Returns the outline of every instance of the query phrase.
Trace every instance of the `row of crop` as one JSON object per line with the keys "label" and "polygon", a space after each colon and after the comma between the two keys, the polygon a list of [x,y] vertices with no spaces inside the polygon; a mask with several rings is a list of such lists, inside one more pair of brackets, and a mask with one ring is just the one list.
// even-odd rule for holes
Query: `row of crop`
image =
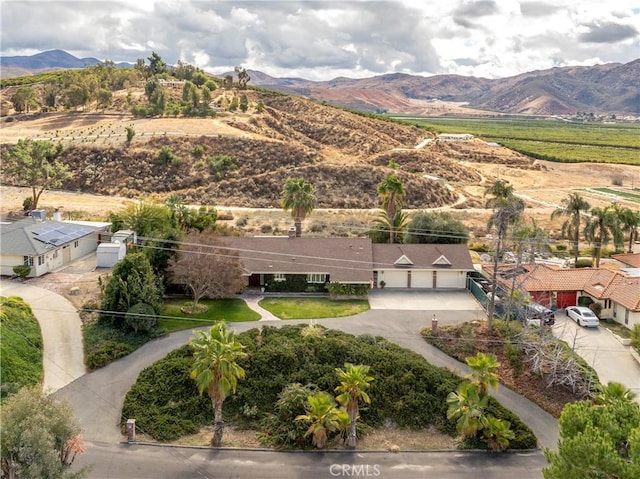
{"label": "row of crop", "polygon": [[568,163],[583,162],[611,163],[618,164],[640,165],[640,153],[635,149],[627,148],[603,147],[580,145],[574,145],[541,141],[528,141],[506,140],[502,142],[506,147],[523,154],[538,159]]}

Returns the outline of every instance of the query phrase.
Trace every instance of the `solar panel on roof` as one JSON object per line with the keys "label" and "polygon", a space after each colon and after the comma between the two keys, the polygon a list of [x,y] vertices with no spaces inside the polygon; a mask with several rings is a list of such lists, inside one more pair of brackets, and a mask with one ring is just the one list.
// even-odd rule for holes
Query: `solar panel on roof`
{"label": "solar panel on roof", "polygon": [[57,246],[70,242],[93,232],[93,228],[74,225],[60,225],[49,225],[39,229],[34,232],[36,239],[46,244],[50,244]]}

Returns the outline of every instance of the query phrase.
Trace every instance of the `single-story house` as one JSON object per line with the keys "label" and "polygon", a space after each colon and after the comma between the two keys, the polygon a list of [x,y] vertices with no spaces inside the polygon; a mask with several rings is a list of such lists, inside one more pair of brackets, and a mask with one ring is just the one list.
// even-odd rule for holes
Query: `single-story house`
{"label": "single-story house", "polygon": [[467,245],[413,244],[409,245],[387,244],[372,244],[370,239],[360,238],[263,237],[229,237],[224,239],[228,247],[238,252],[244,267],[247,287],[264,287],[271,281],[284,281],[286,275],[306,275],[308,284],[319,284],[337,282],[351,284],[365,284],[371,287],[406,288],[466,288],[466,274],[474,269]]}
{"label": "single-story house", "polygon": [[[586,296],[602,305],[601,318],[611,318],[631,328],[636,324],[640,324],[640,276],[627,274],[629,272],[602,268],[562,268],[541,264],[527,264],[520,266],[518,271],[514,271],[514,265],[500,265],[497,277],[499,282],[507,291],[514,285],[519,290],[527,292],[533,300],[548,307],[564,308],[578,304],[579,297]],[[492,266],[487,264],[483,268],[486,274],[491,274]]]}
{"label": "single-story house", "polygon": [[47,220],[42,212],[38,212],[33,216],[13,222],[4,222],[0,224],[0,275],[14,275],[13,267],[20,265],[26,265],[31,266],[30,277],[37,277],[57,269],[68,264],[77,259],[96,251],[100,233],[108,228],[109,223],[99,223],[92,226],[87,221],[80,224],[72,222]]}

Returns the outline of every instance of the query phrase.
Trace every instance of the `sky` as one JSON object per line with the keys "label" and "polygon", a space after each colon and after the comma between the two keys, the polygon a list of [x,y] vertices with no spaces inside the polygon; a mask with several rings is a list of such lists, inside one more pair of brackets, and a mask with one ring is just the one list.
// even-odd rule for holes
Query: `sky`
{"label": "sky", "polygon": [[29,55],[48,50],[61,49],[79,57],[132,62],[156,52],[170,65],[181,60],[215,74],[226,72],[238,65],[277,77],[300,77],[312,80],[327,80],[341,76],[360,78],[399,72],[419,75],[454,74],[490,78],[506,77],[529,71],[565,66],[628,62],[640,57],[640,0],[400,0],[382,1],[362,0],[340,1],[310,0],[195,1],[191,0],[69,1],[43,0],[0,0],[0,52],[3,56]]}

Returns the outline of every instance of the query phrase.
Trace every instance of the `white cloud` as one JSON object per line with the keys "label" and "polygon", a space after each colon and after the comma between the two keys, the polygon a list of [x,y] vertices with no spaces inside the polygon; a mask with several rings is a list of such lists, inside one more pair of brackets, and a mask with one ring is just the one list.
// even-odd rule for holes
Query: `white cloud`
{"label": "white cloud", "polygon": [[221,1],[163,0],[109,1],[3,0],[0,6],[0,43],[3,55],[30,54],[59,47],[81,57],[88,56],[119,61],[131,61],[148,56],[153,49],[171,64],[183,59],[215,73],[240,65],[276,76],[300,76],[312,79],[328,79],[338,76],[362,77],[391,72],[402,72],[428,75],[446,73],[493,77],[508,76],[532,70],[566,65],[632,61],[640,54],[640,11],[637,0],[580,0],[375,0],[328,1],[286,0]]}

